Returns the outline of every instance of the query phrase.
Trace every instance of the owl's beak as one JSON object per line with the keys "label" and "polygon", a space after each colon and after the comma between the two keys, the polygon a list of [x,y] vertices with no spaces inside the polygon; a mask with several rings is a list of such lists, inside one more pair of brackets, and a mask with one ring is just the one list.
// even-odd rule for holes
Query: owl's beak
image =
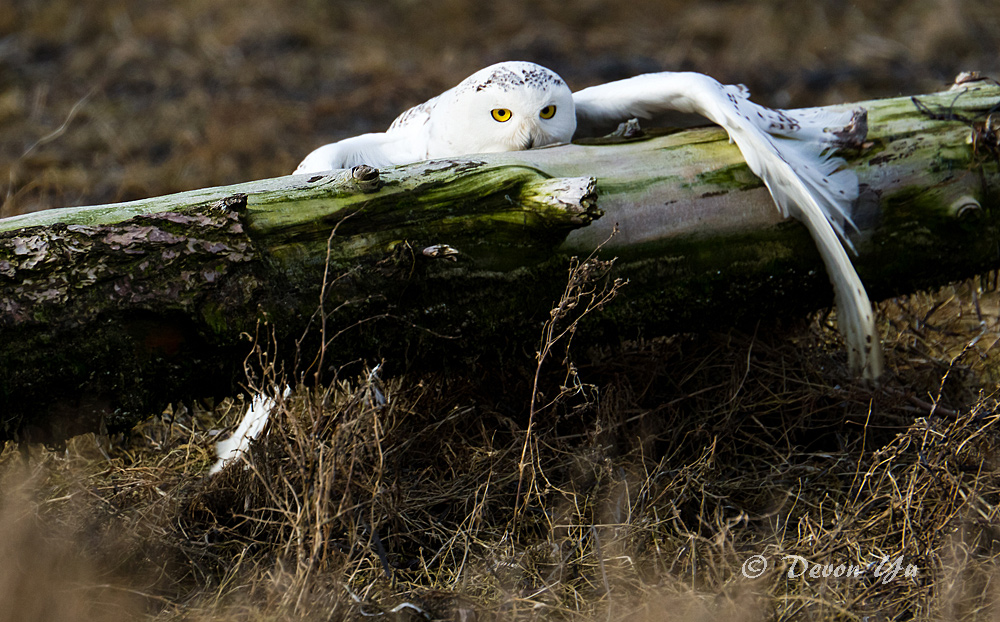
{"label": "owl's beak", "polygon": [[533,134],[529,134],[527,142],[523,148],[525,150],[533,148],[533,147],[535,143],[535,138]]}

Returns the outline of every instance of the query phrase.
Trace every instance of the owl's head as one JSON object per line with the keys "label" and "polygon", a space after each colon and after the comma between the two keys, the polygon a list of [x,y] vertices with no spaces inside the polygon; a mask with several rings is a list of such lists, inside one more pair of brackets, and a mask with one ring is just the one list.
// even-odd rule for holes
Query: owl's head
{"label": "owl's head", "polygon": [[430,157],[445,157],[453,155],[521,150],[570,141],[576,129],[576,117],[572,93],[564,81],[554,72],[533,63],[516,61],[496,64],[479,71],[440,97],[432,120]]}

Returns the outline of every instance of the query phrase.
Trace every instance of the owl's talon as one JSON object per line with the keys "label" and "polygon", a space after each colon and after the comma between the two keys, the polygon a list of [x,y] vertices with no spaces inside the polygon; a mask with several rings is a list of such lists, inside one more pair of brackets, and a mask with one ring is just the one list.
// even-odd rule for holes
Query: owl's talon
{"label": "owl's talon", "polygon": [[639,119],[635,118],[632,118],[619,124],[616,130],[609,135],[609,137],[625,139],[637,138],[646,135],[640,124]]}

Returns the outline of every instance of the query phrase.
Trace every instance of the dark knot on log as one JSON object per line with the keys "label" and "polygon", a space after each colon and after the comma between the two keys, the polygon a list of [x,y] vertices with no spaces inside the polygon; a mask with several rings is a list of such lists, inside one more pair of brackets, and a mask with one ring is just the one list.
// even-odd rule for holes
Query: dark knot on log
{"label": "dark knot on log", "polygon": [[351,168],[351,177],[358,185],[363,192],[373,192],[379,189],[381,185],[380,173],[378,169],[367,165],[361,165]]}
{"label": "dark knot on log", "polygon": [[243,193],[237,193],[218,200],[212,206],[213,209],[229,212],[235,212],[239,213],[245,211],[247,207],[247,194]]}

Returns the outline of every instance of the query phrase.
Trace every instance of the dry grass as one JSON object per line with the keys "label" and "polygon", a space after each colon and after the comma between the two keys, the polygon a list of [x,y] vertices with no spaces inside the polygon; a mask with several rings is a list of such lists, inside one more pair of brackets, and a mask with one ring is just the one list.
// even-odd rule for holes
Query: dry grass
{"label": "dry grass", "polygon": [[[247,461],[208,479],[216,421],[235,423],[242,409],[228,401],[211,410],[178,407],[138,428],[129,439],[75,438],[65,450],[8,447],[0,459],[4,496],[3,529],[14,534],[5,553],[23,572],[0,576],[0,600],[16,593],[25,619],[51,619],[52,607],[65,607],[58,619],[91,619],[93,610],[165,620],[492,619],[660,620],[771,619],[994,619],[1000,612],[997,596],[1000,411],[996,403],[998,294],[970,283],[882,304],[890,377],[881,390],[848,382],[836,334],[822,316],[798,325],[634,343],[617,350],[554,356],[540,368],[534,419],[531,408],[533,379],[525,369],[496,373],[490,380],[431,376],[386,379],[365,375],[294,393],[275,413],[269,433]],[[788,576],[795,568],[792,555],[817,563],[866,568],[865,578]],[[760,578],[748,579],[740,569],[752,555],[763,555],[771,566]],[[883,555],[903,565],[891,580],[873,574]],[[588,291],[585,278],[569,296]]]}

